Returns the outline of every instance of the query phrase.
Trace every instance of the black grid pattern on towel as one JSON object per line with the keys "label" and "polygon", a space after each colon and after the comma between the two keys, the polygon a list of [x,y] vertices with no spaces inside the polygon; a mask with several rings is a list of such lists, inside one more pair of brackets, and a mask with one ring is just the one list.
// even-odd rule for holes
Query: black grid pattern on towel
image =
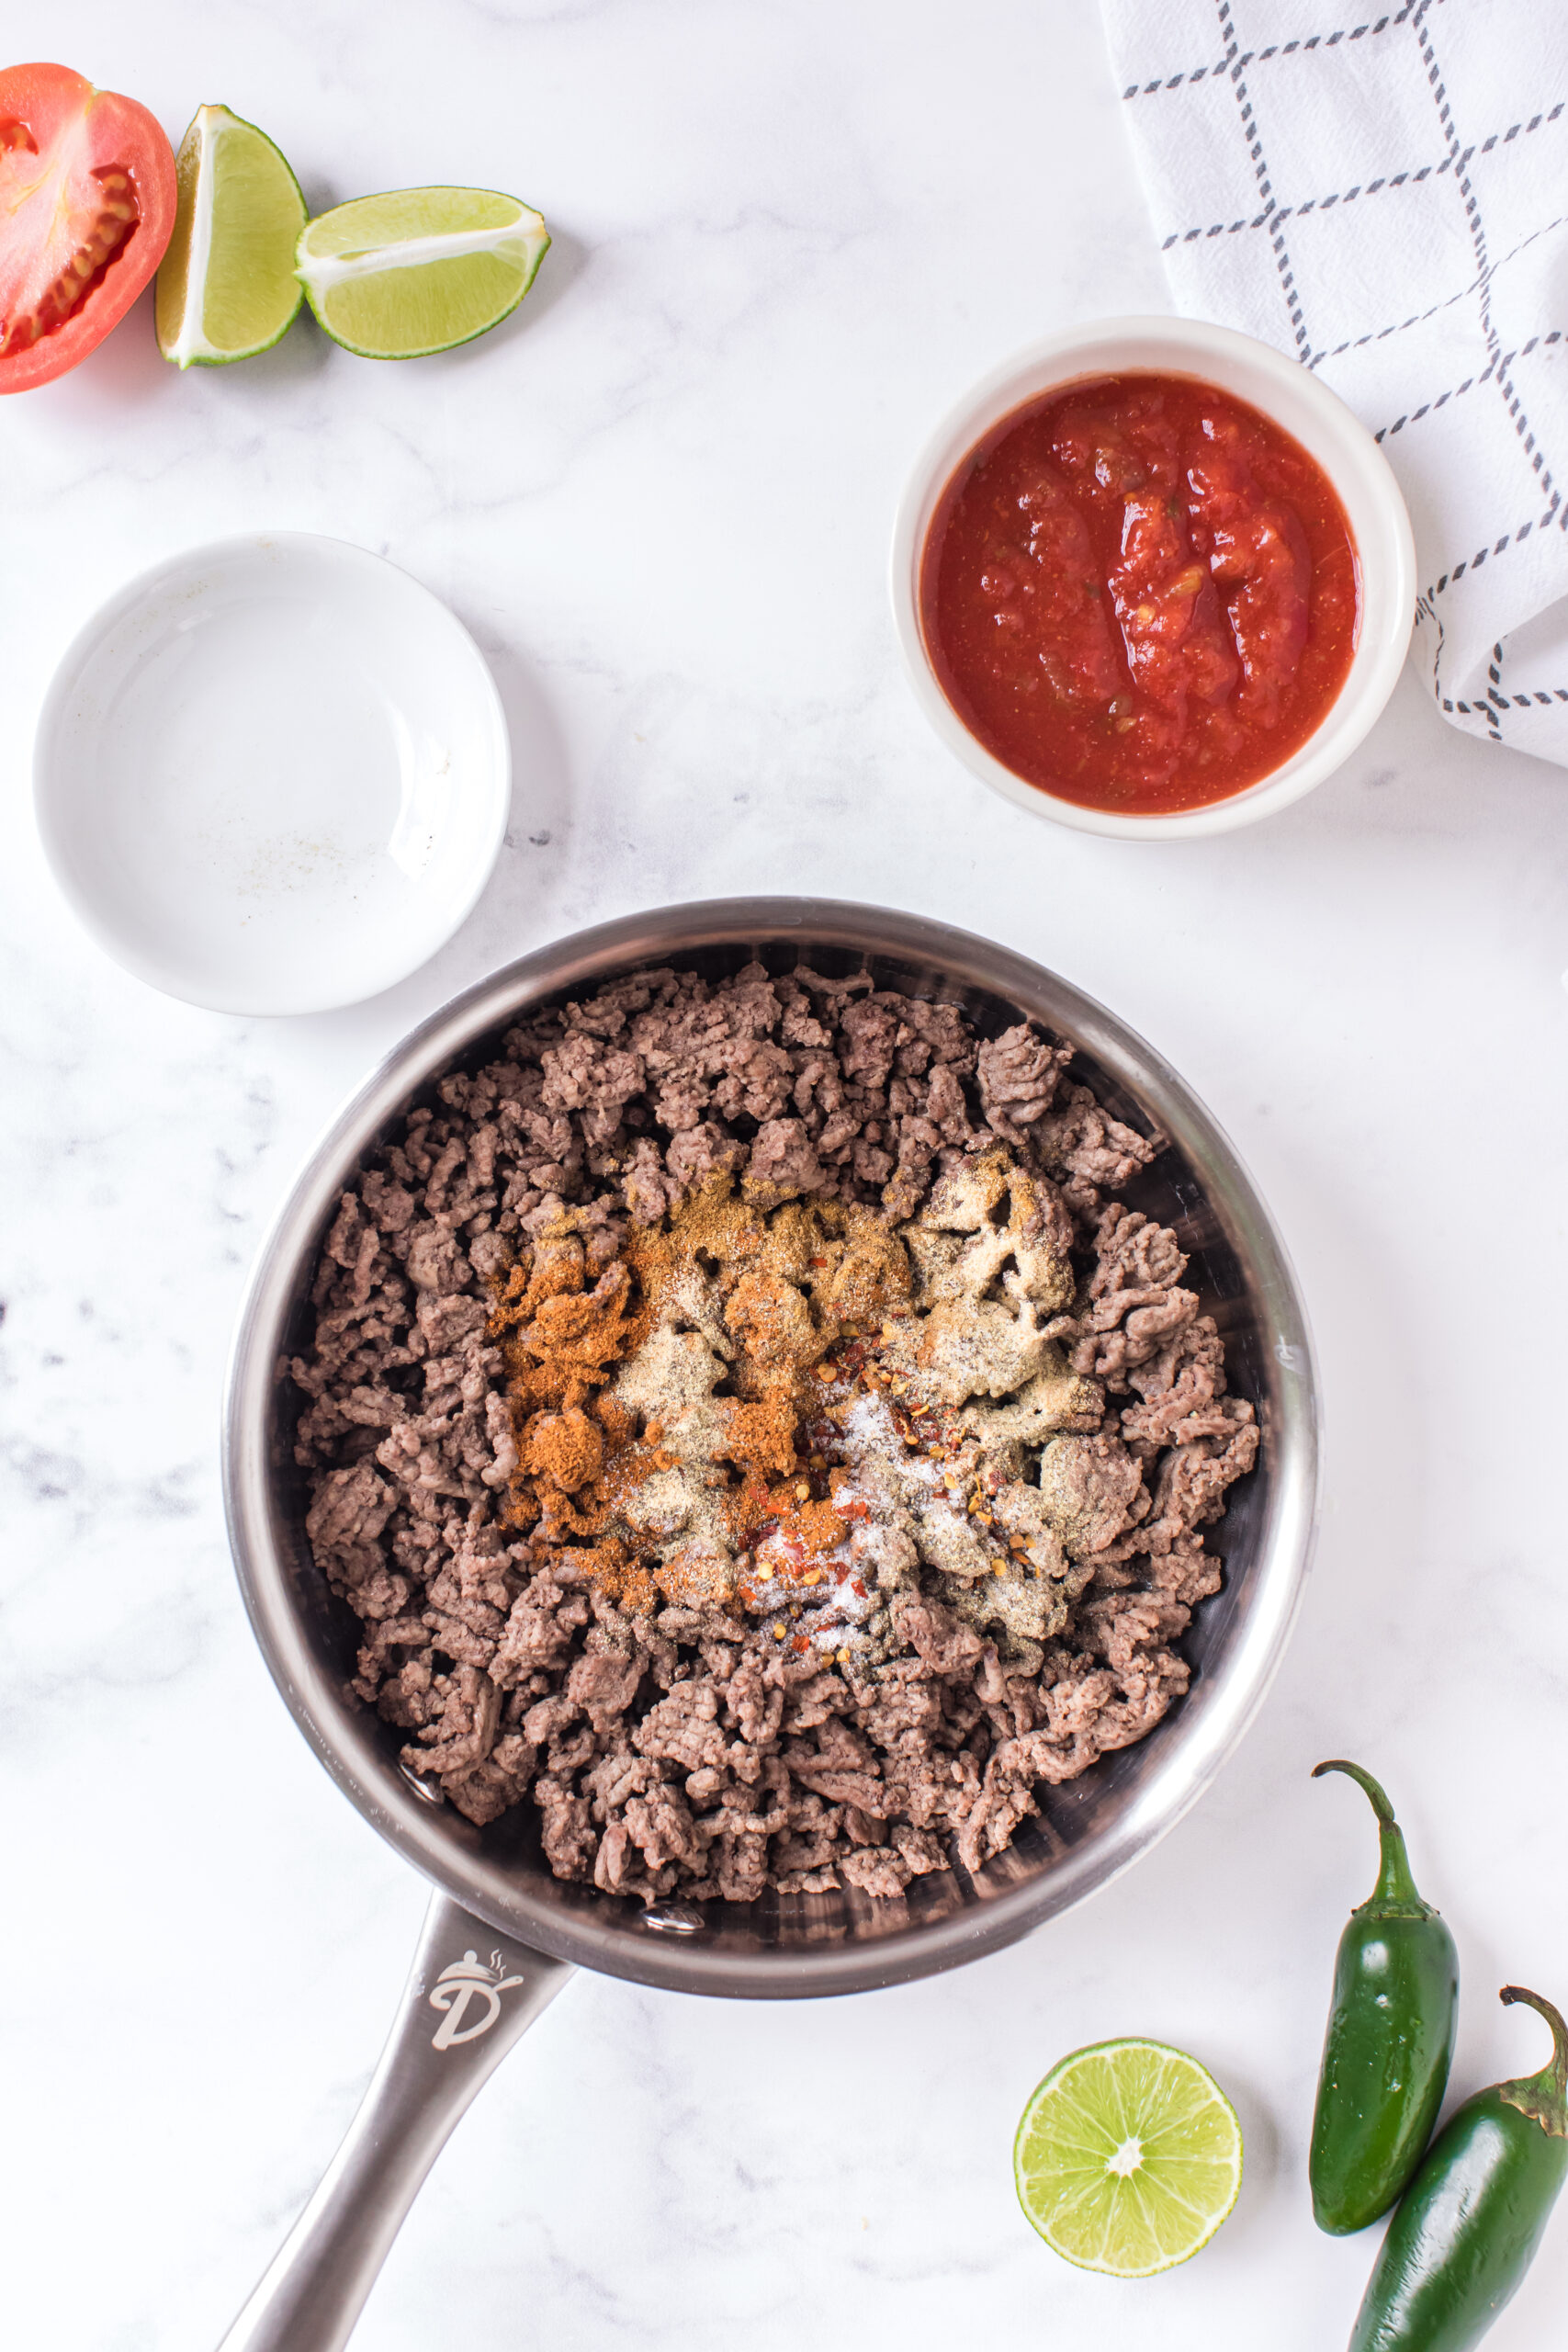
{"label": "black grid pattern on towel", "polygon": [[1549,496],[1554,496],[1551,477],[1502,351],[1491,307],[1492,271],[1480,205],[1467,170],[1459,160],[1460,150],[1445,85],[1425,18],[1427,8],[1425,0],[1411,21],[1419,40],[1443,130],[1448,140],[1474,243],[1479,275],[1478,287],[1483,330],[1496,384],[1529,461]]}
{"label": "black grid pattern on towel", "polygon": [[1368,181],[1237,219],[1168,232],[1162,241],[1162,252],[1178,245],[1248,232],[1371,198],[1467,168],[1472,159],[1556,122],[1564,112],[1567,102],[1560,102],[1552,107],[1476,141],[1456,154],[1451,152],[1438,162],[1374,177]]}
{"label": "black grid pattern on towel", "polygon": [[1123,100],[1157,95],[1223,74],[1234,66],[1245,68],[1255,62],[1265,62],[1279,57],[1307,53],[1320,49],[1332,50],[1343,42],[1359,40],[1407,21],[1416,0],[1406,0],[1406,4],[1395,12],[1359,25],[1238,53],[1181,72],[1170,77],[1130,85],[1122,92]]}
{"label": "black grid pattern on towel", "polygon": [[[1482,277],[1474,276],[1450,296],[1403,320],[1314,353],[1309,363],[1315,369],[1323,360],[1336,358],[1350,351],[1386,340],[1424,322],[1475,295],[1482,288]],[[1488,277],[1494,281],[1500,270],[1540,239],[1568,225],[1568,214],[1564,214],[1531,232],[1489,266]],[[1520,347],[1521,352],[1535,347],[1535,341]],[[1408,412],[1406,421],[1414,421],[1416,412]]]}
{"label": "black grid pattern on towel", "polygon": [[[1546,502],[1543,510],[1459,562],[1420,594],[1416,613],[1437,628],[1433,691],[1445,713],[1480,717],[1499,741],[1508,710],[1568,702],[1568,688],[1507,695],[1502,685],[1506,649],[1495,645],[1488,666],[1488,692],[1481,702],[1446,695],[1442,679],[1443,633],[1438,601],[1453,585],[1548,528],[1568,529],[1568,514],[1512,371],[1517,359],[1563,341],[1564,330],[1551,329],[1505,351],[1493,316],[1492,289],[1497,272],[1529,246],[1568,223],[1566,213],[1493,258],[1472,169],[1475,160],[1558,123],[1568,107],[1564,99],[1465,144],[1459,138],[1432,28],[1434,12],[1444,0],[1416,0],[1359,23],[1257,49],[1242,48],[1229,0],[1213,0],[1224,54],[1171,75],[1126,86],[1124,101],[1148,100],[1212,79],[1229,78],[1258,195],[1258,209],[1240,218],[1174,230],[1164,237],[1161,249],[1258,232],[1268,235],[1296,356],[1308,367],[1403,333],[1462,302],[1476,301],[1487,363],[1456,385],[1434,391],[1375,431],[1381,443],[1482,386],[1498,394]],[[1446,153],[1439,159],[1289,203],[1280,203],[1248,82],[1249,67],[1401,32],[1416,40]],[[1453,293],[1416,312],[1337,344],[1314,348],[1286,235],[1289,222],[1451,174],[1474,252],[1475,274]]]}
{"label": "black grid pattern on towel", "polygon": [[1283,221],[1276,206],[1261,136],[1240,62],[1240,42],[1235,39],[1229,0],[1216,0],[1222,36],[1226,43],[1226,57],[1250,156],[1264,207],[1259,221],[1268,229],[1300,359],[1310,361],[1310,349],[1284,232]]}

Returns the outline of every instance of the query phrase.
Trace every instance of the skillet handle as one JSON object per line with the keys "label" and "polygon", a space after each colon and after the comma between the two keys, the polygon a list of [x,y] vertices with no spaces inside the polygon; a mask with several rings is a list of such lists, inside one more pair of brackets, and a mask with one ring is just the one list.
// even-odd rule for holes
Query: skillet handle
{"label": "skillet handle", "polygon": [[364,2099],[324,2177],[219,2348],[220,2352],[337,2352],[345,2344],[408,2209],[455,2125],[501,2060],[575,1971],[501,1935],[439,1892],[434,1894],[400,2008]]}

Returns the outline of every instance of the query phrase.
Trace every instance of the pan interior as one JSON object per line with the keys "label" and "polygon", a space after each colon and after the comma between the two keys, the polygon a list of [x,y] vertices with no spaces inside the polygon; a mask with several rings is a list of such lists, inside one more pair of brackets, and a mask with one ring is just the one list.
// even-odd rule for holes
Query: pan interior
{"label": "pan interior", "polygon": [[[1018,1935],[1122,1866],[1173,1820],[1190,1796],[1180,1750],[1229,1746],[1236,1704],[1222,1698],[1233,1679],[1259,1672],[1237,1659],[1255,1585],[1279,1544],[1280,1392],[1279,1315],[1199,1166],[1173,1143],[1121,1195],[1175,1231],[1190,1261],[1185,1279],[1220,1327],[1231,1389],[1253,1402],[1264,1435],[1258,1467],[1233,1487],[1212,1544],[1225,1563],[1223,1589],[1200,1605],[1180,1646],[1194,1670],[1190,1693],[1136,1746],[1103,1757],[1077,1781],[1040,1792],[1042,1812],[973,1878],[957,1867],[913,1881],[903,1898],[874,1899],[858,1893],[768,1894],[751,1904],[643,1904],[556,1879],[541,1858],[536,1810],[526,1800],[484,1829],[418,1792],[397,1761],[405,1735],[384,1724],[350,1691],[360,1624],[316,1568],[303,1528],[308,1495],[293,1459],[293,1430],[302,1399],[287,1377],[268,1381],[264,1445],[267,1568],[237,1529],[243,1582],[274,1671],[324,1760],[367,1817],[459,1900],[525,1940],[614,1973],[725,1991],[810,1992],[850,1982],[873,1983],[914,1974]],[[410,1086],[395,1118],[433,1097],[437,1079],[493,1057],[501,1035],[525,1007],[562,1001],[625,972],[666,963],[716,980],[756,959],[776,977],[804,961],[834,978],[869,969],[877,986],[961,1004],[983,1037],[1033,1017],[1078,1047],[1071,1073],[1121,1119],[1146,1135],[1157,1125],[1149,1105],[1035,991],[1012,996],[914,955],[874,952],[795,929],[787,938],[735,936],[714,944],[604,957],[566,989],[520,987],[473,1040]],[[273,1365],[299,1351],[309,1329],[309,1284],[339,1190],[374,1143],[341,1156],[310,1235],[297,1239],[267,1356]],[[268,1572],[278,1578],[304,1651],[293,1663],[304,1689],[291,1689],[254,1589]],[[1217,1706],[1227,1723],[1205,1737],[1205,1719]],[[987,952],[1023,975],[1036,968]]]}

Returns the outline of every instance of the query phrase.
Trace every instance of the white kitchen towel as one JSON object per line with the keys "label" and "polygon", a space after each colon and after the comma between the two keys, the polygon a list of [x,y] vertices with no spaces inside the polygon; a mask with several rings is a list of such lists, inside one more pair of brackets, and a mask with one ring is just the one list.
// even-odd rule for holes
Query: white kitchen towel
{"label": "white kitchen towel", "polygon": [[1568,763],[1568,0],[1414,0],[1385,14],[1335,13],[1339,0],[1101,0],[1111,51],[1176,303],[1181,311],[1231,324],[1286,349],[1333,386],[1377,435],[1399,479],[1414,518],[1419,591],[1414,660],[1449,720],[1467,731]]}

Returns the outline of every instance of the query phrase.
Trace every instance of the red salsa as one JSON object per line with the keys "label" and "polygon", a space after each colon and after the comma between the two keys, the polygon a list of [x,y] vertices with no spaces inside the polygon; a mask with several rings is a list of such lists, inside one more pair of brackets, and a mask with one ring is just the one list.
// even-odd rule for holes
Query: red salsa
{"label": "red salsa", "polygon": [[1338,695],[1350,665],[1359,619],[1356,548],[1343,508],[1324,470],[1290,435],[1252,407],[1195,379],[1132,372],[1077,385],[1017,410],[991,432],[949,482],[926,539],[920,578],[921,628],[940,684],[957,714],[981,742],[1021,778],[1079,804],[1128,814],[1165,814],[1238,794],[1280,765],[1311,736]]}

